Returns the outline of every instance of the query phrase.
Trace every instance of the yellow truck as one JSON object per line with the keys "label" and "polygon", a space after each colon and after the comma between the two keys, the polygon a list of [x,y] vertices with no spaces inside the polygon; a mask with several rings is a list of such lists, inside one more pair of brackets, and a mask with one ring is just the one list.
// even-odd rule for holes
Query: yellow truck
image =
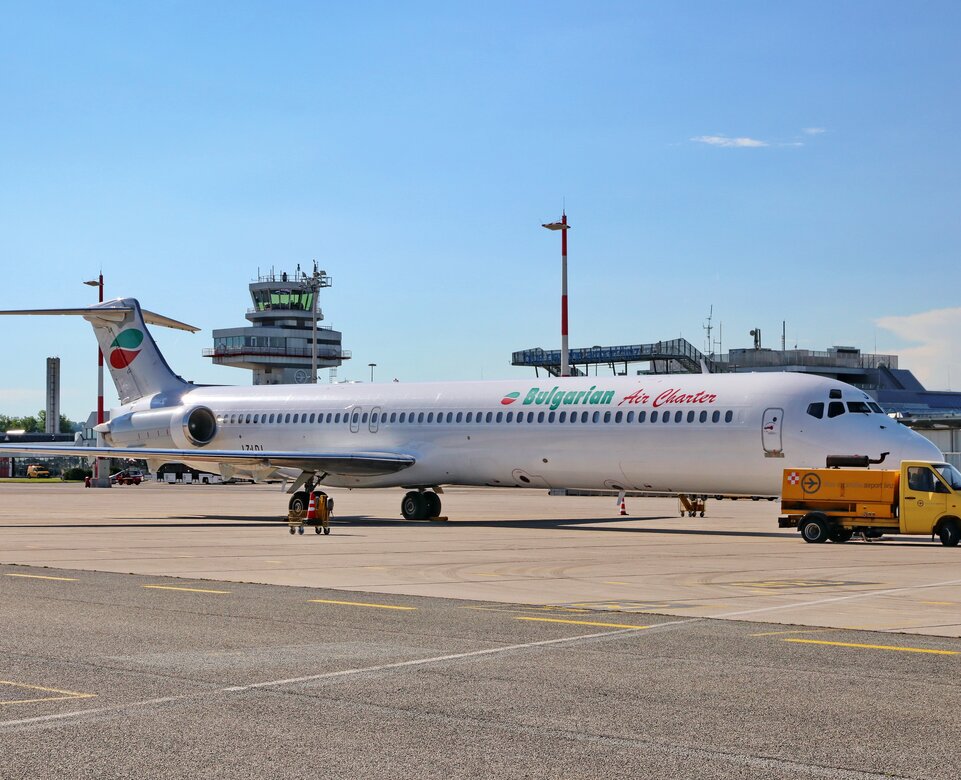
{"label": "yellow truck", "polygon": [[856,532],[867,538],[890,534],[936,535],[944,546],[956,546],[961,540],[961,473],[951,464],[904,460],[897,470],[867,468],[872,461],[859,457],[828,457],[827,468],[807,469],[787,468],[783,474],[780,528],[797,527],[805,541],[810,543],[847,542]]}
{"label": "yellow truck", "polygon": [[47,467],[40,464],[32,464],[27,466],[26,474],[27,478],[49,478],[51,475]]}

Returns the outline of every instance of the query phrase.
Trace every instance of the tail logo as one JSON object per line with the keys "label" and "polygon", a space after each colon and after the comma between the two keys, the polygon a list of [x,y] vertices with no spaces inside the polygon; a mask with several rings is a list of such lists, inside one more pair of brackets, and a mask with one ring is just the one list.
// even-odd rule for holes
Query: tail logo
{"label": "tail logo", "polygon": [[130,365],[140,353],[144,335],[140,329],[130,328],[119,333],[110,345],[109,362],[114,369],[123,369]]}
{"label": "tail logo", "polygon": [[513,392],[508,394],[500,400],[502,405],[509,405],[515,402],[519,398],[520,394],[519,392]]}

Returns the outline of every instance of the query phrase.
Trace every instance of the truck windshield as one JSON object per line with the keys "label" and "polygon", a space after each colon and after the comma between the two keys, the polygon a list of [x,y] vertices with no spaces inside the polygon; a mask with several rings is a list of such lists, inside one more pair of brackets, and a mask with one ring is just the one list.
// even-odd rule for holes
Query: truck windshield
{"label": "truck windshield", "polygon": [[951,464],[938,464],[933,467],[952,489],[961,490],[961,472]]}

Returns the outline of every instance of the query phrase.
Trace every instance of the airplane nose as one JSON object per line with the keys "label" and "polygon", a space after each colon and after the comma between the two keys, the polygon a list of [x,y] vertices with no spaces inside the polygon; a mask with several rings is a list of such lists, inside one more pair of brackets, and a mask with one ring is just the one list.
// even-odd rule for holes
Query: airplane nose
{"label": "airplane nose", "polygon": [[900,460],[943,461],[944,456],[941,450],[931,441],[913,431],[905,431],[910,434],[910,439],[904,442],[901,448],[900,455]]}

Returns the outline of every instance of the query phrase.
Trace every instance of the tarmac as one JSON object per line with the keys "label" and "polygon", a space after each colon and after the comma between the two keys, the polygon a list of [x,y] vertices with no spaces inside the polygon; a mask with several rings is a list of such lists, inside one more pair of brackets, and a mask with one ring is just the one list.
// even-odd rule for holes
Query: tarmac
{"label": "tarmac", "polygon": [[94,491],[67,485],[0,485],[0,777],[6,778],[480,778],[957,778],[961,745],[952,735],[960,700],[961,551],[920,539],[809,545],[777,526],[777,504],[751,501],[708,503],[708,517],[681,518],[671,499],[628,499],[629,517],[619,517],[612,498],[548,497],[543,491],[451,490],[444,495],[446,523],[407,523],[398,518],[401,491],[338,492],[331,535],[290,535],[282,520],[287,499],[276,486],[136,486]]}
{"label": "tarmac", "polygon": [[706,518],[681,517],[674,499],[627,499],[628,517],[620,517],[614,499],[607,497],[553,497],[540,490],[448,489],[443,496],[446,522],[410,523],[399,518],[400,490],[328,491],[336,499],[331,535],[290,536],[284,523],[287,498],[278,485],[169,485],[149,483],[106,490],[69,485],[0,484],[0,563],[407,595],[571,607],[592,610],[731,619],[942,636],[961,636],[961,548],[945,548],[925,537],[889,537],[879,542],[809,545],[795,531],[777,529],[777,502],[708,501]]}

